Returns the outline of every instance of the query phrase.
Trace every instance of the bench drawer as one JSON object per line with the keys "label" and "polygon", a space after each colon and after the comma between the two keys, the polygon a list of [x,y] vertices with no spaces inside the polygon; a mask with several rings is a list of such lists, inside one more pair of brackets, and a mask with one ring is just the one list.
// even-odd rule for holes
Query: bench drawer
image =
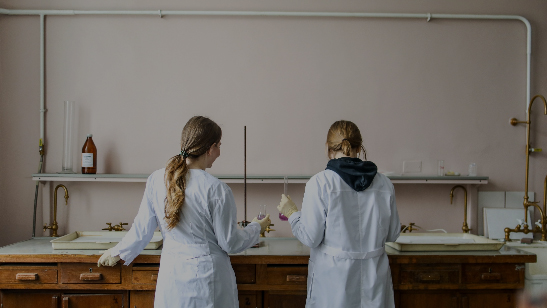
{"label": "bench drawer", "polygon": [[307,283],[308,268],[307,265],[290,266],[282,265],[269,265],[267,268],[267,278],[268,284],[277,285],[306,285]]}
{"label": "bench drawer", "polygon": [[139,271],[134,270],[132,274],[132,283],[135,284],[147,284],[152,285],[157,283],[158,275],[159,270],[137,270]]}
{"label": "bench drawer", "polygon": [[99,267],[94,263],[80,263],[76,264],[61,264],[61,283],[70,284],[91,284],[95,283],[100,284],[117,284],[121,283],[121,265],[117,265],[113,267]]}
{"label": "bench drawer", "polygon": [[0,267],[0,281],[3,283],[26,284],[56,284],[58,280],[58,275],[57,266],[31,266],[33,265],[26,266],[24,265],[20,266],[14,265],[16,266],[4,266]]}
{"label": "bench drawer", "polygon": [[415,284],[425,284],[429,285],[436,284],[459,284],[460,278],[460,267],[451,265],[443,266],[414,265],[413,265],[402,265],[400,268],[400,278],[399,283],[402,285]]}
{"label": "bench drawer", "polygon": [[234,271],[236,278],[236,283],[239,284],[255,284],[256,282],[256,265],[252,264],[232,264],[232,267]]}
{"label": "bench drawer", "polygon": [[521,282],[521,271],[516,264],[470,264],[464,266],[464,272],[463,279],[465,284],[490,284],[494,283],[517,284]]}

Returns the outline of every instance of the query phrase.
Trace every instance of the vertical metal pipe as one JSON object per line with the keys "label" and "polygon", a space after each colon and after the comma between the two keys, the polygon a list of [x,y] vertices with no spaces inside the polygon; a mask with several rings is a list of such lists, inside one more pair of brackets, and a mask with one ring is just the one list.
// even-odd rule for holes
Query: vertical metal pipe
{"label": "vertical metal pipe", "polygon": [[40,18],[40,138],[44,144],[46,143],[45,136],[45,111],[46,113],[45,106],[45,15],[41,13]]}

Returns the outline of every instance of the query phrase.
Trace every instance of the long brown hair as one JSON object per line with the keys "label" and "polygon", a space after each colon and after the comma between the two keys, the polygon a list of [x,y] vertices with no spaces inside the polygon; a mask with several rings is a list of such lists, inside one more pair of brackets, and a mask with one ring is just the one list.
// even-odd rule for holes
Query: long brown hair
{"label": "long brown hair", "polygon": [[167,191],[165,202],[165,220],[168,224],[167,228],[170,230],[176,226],[180,220],[180,211],[185,199],[186,177],[188,172],[188,168],[185,157],[196,158],[206,153],[214,143],[219,143],[222,136],[221,128],[213,121],[208,118],[201,116],[194,116],[187,122],[182,131],[181,138],[181,154],[171,157],[166,166],[165,173],[165,183]]}
{"label": "long brown hair", "polygon": [[340,120],[332,124],[328,131],[326,144],[328,153],[332,152],[341,151],[345,155],[350,156],[352,149],[356,149],[360,148],[364,153],[364,158],[366,161],[366,151],[362,145],[363,141],[359,128],[353,122],[344,120]]}

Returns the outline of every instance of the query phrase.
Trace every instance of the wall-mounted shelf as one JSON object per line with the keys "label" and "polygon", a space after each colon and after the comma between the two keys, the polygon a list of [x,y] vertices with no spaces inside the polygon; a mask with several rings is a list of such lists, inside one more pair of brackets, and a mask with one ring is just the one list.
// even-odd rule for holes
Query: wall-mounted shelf
{"label": "wall-mounted shelf", "polygon": [[[150,174],[96,174],[92,175],[84,174],[58,174],[44,173],[42,174],[33,174],[32,179],[36,181],[51,182],[49,181],[62,182],[145,182]],[[395,184],[488,184],[489,177],[480,176],[397,176],[391,175],[387,177]],[[256,183],[284,183],[284,176],[265,176],[247,176],[247,183],[251,184]],[[225,183],[243,183],[244,179],[243,175],[214,175]],[[301,176],[287,176],[289,182],[293,184],[296,183],[305,183],[312,177],[303,175]]]}

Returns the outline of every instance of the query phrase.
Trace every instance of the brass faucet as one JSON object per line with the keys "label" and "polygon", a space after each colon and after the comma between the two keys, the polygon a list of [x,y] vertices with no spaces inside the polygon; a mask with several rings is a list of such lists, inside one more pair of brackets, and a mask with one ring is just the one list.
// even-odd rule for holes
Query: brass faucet
{"label": "brass faucet", "polygon": [[464,204],[464,220],[462,228],[464,234],[465,233],[469,233],[470,229],[471,230],[468,226],[467,219],[467,192],[466,188],[460,185],[457,185],[453,187],[450,192],[450,200],[451,204],[453,203],[453,199],[454,191],[456,188],[460,188],[464,190],[464,199],[465,197]]}
{"label": "brass faucet", "polygon": [[527,218],[527,210],[529,206],[535,206],[539,210],[541,218],[541,227],[537,226],[537,225],[533,227],[533,229],[529,228],[527,221],[524,222],[522,228],[520,224],[513,229],[507,228],[504,229],[505,233],[505,241],[510,241],[510,232],[517,233],[521,232],[525,234],[532,233],[541,233],[541,241],[547,241],[547,222],[546,211],[545,207],[547,194],[547,175],[544,181],[544,195],[543,204],[544,202],[543,211],[537,202],[530,202],[526,200],[524,201],[525,213],[525,218]]}
{"label": "brass faucet", "polygon": [[60,184],[55,187],[54,194],[54,210],[53,223],[50,227],[45,222],[43,229],[44,233],[47,229],[52,229],[51,236],[52,237],[58,237],[57,231],[58,229],[58,224],[56,220],[57,210],[57,192],[58,188],[62,187],[63,188],[65,192],[65,197],[64,195],[65,200],[65,204],[68,205],[68,200],[69,196],[67,188],[64,185]]}
{"label": "brass faucet", "polygon": [[120,222],[120,223],[121,224],[112,226],[112,223],[105,223],[109,226],[107,228],[103,228],[102,230],[115,231],[123,231],[127,230],[122,226],[127,225],[129,224],[127,223]]}
{"label": "brass faucet", "polygon": [[274,226],[274,224],[269,224],[264,231],[264,232],[260,233],[260,237],[265,237],[265,232],[268,232],[268,233],[272,231],[277,231],[275,230],[270,228],[270,226]]}
{"label": "brass faucet", "polygon": [[417,231],[419,229],[416,225],[415,227],[415,223],[410,222],[408,226],[405,225],[401,225],[401,231],[402,233],[406,233],[407,230],[410,234],[413,231]]}
{"label": "brass faucet", "polygon": [[[547,100],[541,95],[537,95],[532,98],[528,107],[527,121],[519,121],[515,118],[510,119],[510,124],[514,126],[520,123],[524,123],[527,125],[526,148],[526,172],[524,198],[523,204],[524,208],[524,226],[518,225],[513,229],[507,228],[504,229],[505,233],[505,241],[510,241],[510,232],[514,232],[527,234],[531,232],[534,233],[541,233],[541,241],[547,241],[547,230],[546,203],[547,177],[544,183],[544,196],[543,209],[539,206],[538,202],[530,202],[528,194],[529,166],[529,157],[531,152],[538,152],[542,150],[540,149],[531,148],[530,143],[531,109],[536,98],[540,98],[544,103],[544,114],[547,115]],[[538,226],[533,227],[533,229],[529,228],[527,219],[528,207],[530,206],[534,206],[539,210],[541,218],[541,228]]]}

